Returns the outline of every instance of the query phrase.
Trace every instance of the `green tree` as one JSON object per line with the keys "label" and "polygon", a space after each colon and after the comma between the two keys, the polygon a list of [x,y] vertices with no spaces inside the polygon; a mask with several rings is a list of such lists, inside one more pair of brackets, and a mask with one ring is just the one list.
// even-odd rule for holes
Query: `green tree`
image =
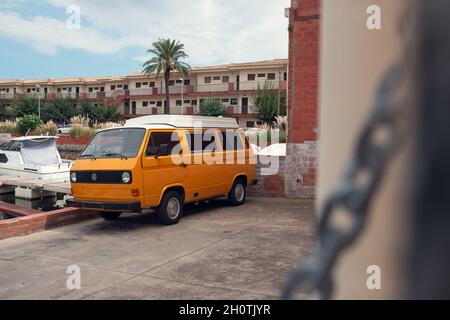
{"label": "green tree", "polygon": [[26,97],[19,100],[16,100],[13,105],[12,112],[12,116],[15,117],[22,117],[26,115],[30,115],[33,114],[37,115],[38,113],[38,101],[36,98],[30,97]]}
{"label": "green tree", "polygon": [[189,57],[184,50],[184,45],[178,41],[167,39],[159,39],[158,41],[153,43],[151,49],[147,50],[147,52],[152,54],[155,56],[143,64],[143,73],[149,75],[156,73],[157,78],[162,72],[164,75],[165,84],[166,106],[165,112],[166,114],[168,109],[170,112],[169,85],[170,76],[172,71],[177,71],[185,75],[190,68],[188,64],[179,60]]}
{"label": "green tree", "polygon": [[42,123],[41,121],[36,114],[27,114],[20,118],[17,124],[18,129],[21,134],[25,134],[29,132],[31,132],[38,128],[41,124]]}
{"label": "green tree", "polygon": [[0,121],[4,121],[11,118],[11,113],[10,111],[4,102],[0,101]]}
{"label": "green tree", "polygon": [[[266,123],[273,123],[277,115],[278,105],[278,90],[274,89],[273,84],[265,82],[263,87],[258,86],[256,94],[252,98],[253,109],[258,115],[258,119],[259,119]],[[286,97],[283,93],[280,97],[280,115],[282,116],[286,115]]]}
{"label": "green tree", "polygon": [[200,110],[200,115],[204,116],[217,117],[226,115],[227,111],[227,110],[220,99],[206,99],[201,103]]}
{"label": "green tree", "polygon": [[118,121],[120,117],[120,113],[118,110],[118,106],[113,104],[111,100],[106,101],[106,103],[100,103],[92,104],[85,100],[80,102],[79,107],[78,105],[77,113],[89,119],[91,123],[96,122],[114,122]]}
{"label": "green tree", "polygon": [[113,104],[111,100],[108,100],[106,104],[104,104],[103,109],[103,113],[104,121],[101,122],[116,122],[118,121],[120,117],[120,113],[118,110],[118,106]]}
{"label": "green tree", "polygon": [[77,106],[76,101],[72,99],[58,97],[53,100],[44,103],[41,109],[41,118],[45,121],[51,120],[58,123],[68,123],[72,117],[78,114]]}

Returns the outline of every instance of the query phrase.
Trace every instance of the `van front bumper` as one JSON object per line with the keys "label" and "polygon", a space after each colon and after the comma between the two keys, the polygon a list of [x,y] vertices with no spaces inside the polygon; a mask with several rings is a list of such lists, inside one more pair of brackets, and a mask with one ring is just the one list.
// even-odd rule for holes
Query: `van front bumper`
{"label": "van front bumper", "polygon": [[66,201],[67,207],[73,207],[93,210],[104,211],[110,211],[131,212],[141,212],[141,202],[100,202],[86,201],[82,201],[75,199],[70,199]]}

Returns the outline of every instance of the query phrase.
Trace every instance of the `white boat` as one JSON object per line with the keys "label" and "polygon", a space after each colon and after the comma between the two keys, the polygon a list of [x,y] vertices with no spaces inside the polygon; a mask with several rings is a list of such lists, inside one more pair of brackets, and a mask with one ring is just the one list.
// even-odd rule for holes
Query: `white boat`
{"label": "white boat", "polygon": [[28,136],[24,137],[13,138],[3,150],[0,150],[0,175],[6,176],[27,178],[43,180],[60,180],[65,179],[69,180],[72,161],[66,161],[62,160],[56,146],[56,141],[59,137],[49,136]]}

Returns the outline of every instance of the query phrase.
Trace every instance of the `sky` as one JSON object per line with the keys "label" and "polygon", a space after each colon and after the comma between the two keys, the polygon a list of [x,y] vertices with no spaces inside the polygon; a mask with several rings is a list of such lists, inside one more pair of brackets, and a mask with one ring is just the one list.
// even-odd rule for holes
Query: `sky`
{"label": "sky", "polygon": [[190,57],[185,61],[192,66],[204,66],[282,58],[288,58],[288,22],[284,15],[284,8],[288,8],[291,0],[73,0],[0,0],[0,79],[29,79],[63,77],[109,76],[129,74],[141,70],[143,61],[150,57],[146,52],[153,42],[161,38],[169,38],[179,40],[185,45],[185,50]]}

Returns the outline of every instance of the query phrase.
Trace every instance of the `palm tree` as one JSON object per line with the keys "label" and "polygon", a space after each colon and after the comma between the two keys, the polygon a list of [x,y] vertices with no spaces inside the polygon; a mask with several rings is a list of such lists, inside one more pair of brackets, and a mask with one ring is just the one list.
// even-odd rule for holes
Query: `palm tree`
{"label": "palm tree", "polygon": [[190,68],[188,64],[181,61],[180,60],[188,57],[184,50],[184,45],[178,41],[167,39],[160,39],[156,42],[152,43],[152,48],[146,51],[154,55],[155,56],[143,64],[143,73],[148,75],[156,73],[157,79],[160,73],[164,73],[165,86],[166,104],[164,113],[170,113],[169,83],[171,71],[177,71],[185,75]]}

